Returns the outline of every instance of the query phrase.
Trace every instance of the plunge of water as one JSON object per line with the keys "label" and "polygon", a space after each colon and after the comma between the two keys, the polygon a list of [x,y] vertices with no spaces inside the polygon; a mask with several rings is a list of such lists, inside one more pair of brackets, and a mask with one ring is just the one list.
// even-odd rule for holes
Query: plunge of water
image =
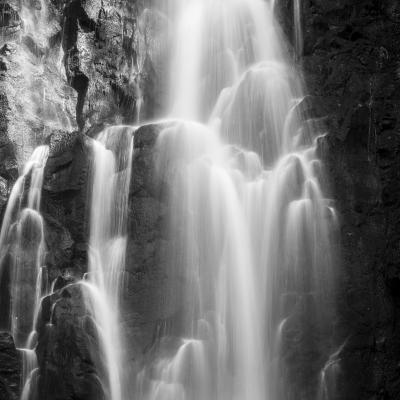
{"label": "plunge of water", "polygon": [[[170,97],[172,114],[177,120],[165,128],[158,138],[155,163],[160,182],[167,182],[169,217],[168,231],[171,243],[168,255],[169,273],[177,284],[167,289],[167,297],[182,305],[180,314],[160,333],[158,346],[137,377],[136,398],[151,400],[180,399],[184,400],[225,399],[236,400],[295,399],[299,396],[290,361],[301,363],[300,359],[313,344],[311,338],[303,338],[312,329],[314,335],[326,334],[332,327],[333,316],[334,258],[333,246],[336,218],[331,202],[322,194],[323,168],[316,154],[319,137],[312,124],[304,118],[302,85],[298,75],[286,61],[283,42],[273,16],[273,3],[257,0],[187,0],[174,3],[176,26]],[[319,354],[318,359],[300,366],[312,386],[307,398],[318,398],[318,378],[310,372],[324,367],[320,360],[329,357],[328,350]],[[301,348],[293,347],[294,332],[302,335]]]}
{"label": "plunge of water", "polygon": [[[284,46],[273,16],[273,3],[260,0],[170,0],[176,23],[170,96],[171,116],[177,119],[162,131],[157,142],[155,165],[158,178],[167,184],[169,213],[168,236],[172,241],[167,255],[168,273],[175,278],[173,287],[165,288],[167,297],[182,305],[181,311],[159,335],[152,355],[136,377],[136,398],[144,400],[282,400],[298,398],[290,364],[299,362],[296,356],[307,354],[304,327],[318,337],[332,328],[333,308],[334,256],[332,242],[336,217],[330,201],[324,197],[321,187],[323,168],[316,154],[319,135],[304,118],[302,85],[297,74],[286,61]],[[127,212],[133,148],[133,127],[112,127],[103,131],[93,143],[93,157],[88,274],[82,282],[87,308],[93,317],[100,341],[99,373],[107,400],[126,400],[123,345],[119,316],[119,301],[127,244]],[[18,347],[25,347],[24,387],[22,398],[27,399],[37,374],[34,346],[35,319],[42,294],[42,263],[45,250],[43,220],[40,214],[40,194],[48,148],[42,147],[36,151],[12,190],[0,235],[0,262],[10,253],[13,260],[12,329]],[[316,385],[310,397],[327,398],[338,354],[328,349],[317,360],[300,366],[307,376],[320,367],[320,386]],[[31,187],[25,199],[24,184],[29,175]],[[32,16],[31,31],[35,32],[38,16]],[[23,292],[27,287],[32,291],[27,295]],[[294,342],[302,347],[293,349]]]}

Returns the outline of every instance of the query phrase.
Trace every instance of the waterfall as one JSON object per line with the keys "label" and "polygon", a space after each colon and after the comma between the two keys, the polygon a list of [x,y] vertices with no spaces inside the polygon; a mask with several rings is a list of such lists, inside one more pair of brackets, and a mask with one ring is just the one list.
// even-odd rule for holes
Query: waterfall
{"label": "waterfall", "polygon": [[[188,0],[175,3],[176,14],[175,47],[171,63],[170,116],[176,120],[164,128],[157,141],[155,166],[160,182],[167,182],[169,218],[168,234],[171,240],[168,256],[169,273],[177,283],[167,290],[167,296],[183,306],[180,315],[161,333],[151,359],[138,374],[136,386],[137,398],[149,400],[193,400],[216,399],[253,400],[299,399],[290,364],[295,354],[305,354],[313,338],[306,338],[300,349],[292,341],[293,332],[304,335],[311,325],[315,335],[331,330],[334,315],[333,296],[335,255],[332,249],[337,216],[331,202],[322,192],[323,167],[317,156],[318,143],[324,132],[319,132],[305,114],[302,84],[298,74],[288,63],[282,38],[273,16],[273,3],[257,0]],[[325,368],[319,359],[300,366],[310,378],[314,369]],[[314,385],[311,398],[318,398],[318,385]],[[329,350],[320,358],[329,360]],[[176,338],[167,342],[164,337]]]}
{"label": "waterfall", "polygon": [[[173,25],[167,114],[159,124],[161,129],[154,148],[154,181],[159,184],[160,220],[168,222],[161,228],[163,267],[170,286],[163,288],[165,302],[178,305],[178,310],[161,322],[150,346],[127,367],[121,309],[128,240],[128,215],[135,126],[108,126],[93,139],[85,138],[79,145],[90,143],[91,174],[88,201],[89,234],[87,272],[75,269],[81,280],[68,286],[83,295],[84,305],[74,323],[89,326],[87,343],[76,343],[77,348],[86,346],[83,362],[96,382],[100,382],[105,400],[291,400],[299,399],[322,400],[333,398],[343,345],[339,347],[331,338],[335,316],[334,298],[335,258],[334,243],[337,221],[334,205],[327,195],[323,165],[318,157],[319,143],[324,134],[307,114],[306,99],[300,75],[288,61],[286,46],[274,17],[274,0],[169,0],[165,10]],[[41,194],[49,147],[40,145],[34,152],[11,191],[0,234],[0,279],[8,274],[11,280],[10,331],[23,355],[22,400],[30,400],[40,376],[36,351],[36,327],[41,301],[47,293],[46,258],[46,222],[41,213]],[[46,48],[49,35],[46,1],[36,2],[41,8],[32,12],[32,6],[23,1],[21,14],[26,35],[32,36],[35,43]],[[294,0],[296,52],[300,55],[302,46],[300,0]],[[146,91],[137,86],[135,119],[140,120],[142,103],[146,106]],[[73,296],[57,289],[51,304],[49,328],[60,296]],[[68,163],[55,166],[54,175],[67,176],[72,168]],[[86,368],[76,380],[86,380]],[[64,355],[55,348],[55,357],[62,359]],[[40,86],[39,93],[45,93],[49,86]],[[57,281],[53,281],[50,289],[52,294]],[[126,376],[134,369],[136,376]],[[1,274],[6,267],[12,272]]]}
{"label": "waterfall", "polygon": [[121,400],[125,398],[122,375],[123,371],[123,360],[122,333],[120,329],[119,312],[119,297],[122,281],[127,240],[127,212],[133,150],[133,134],[134,128],[117,126],[108,128],[101,132],[93,143],[93,165],[90,220],[89,260],[87,279],[83,281],[83,285],[87,290],[87,306],[94,318],[99,334],[103,364],[97,366],[98,372],[105,371],[104,376],[100,376],[108,400]]}

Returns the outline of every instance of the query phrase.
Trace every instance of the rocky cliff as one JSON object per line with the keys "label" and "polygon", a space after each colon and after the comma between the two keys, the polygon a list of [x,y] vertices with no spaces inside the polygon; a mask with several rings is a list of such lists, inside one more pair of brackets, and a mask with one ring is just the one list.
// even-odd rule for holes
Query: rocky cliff
{"label": "rocky cliff", "polygon": [[[163,33],[168,24],[156,4],[146,1],[53,0],[45,11],[35,2],[35,30],[23,29],[24,6],[2,0],[0,6],[1,49],[0,57],[0,213],[4,211],[7,197],[21,165],[36,144],[49,143],[50,156],[46,167],[42,202],[46,233],[48,280],[56,280],[56,293],[43,301],[39,324],[38,353],[42,374],[39,389],[39,399],[100,399],[102,392],[93,376],[96,355],[91,350],[97,341],[83,307],[81,289],[74,284],[86,271],[88,178],[91,164],[90,138],[106,124],[132,123],[162,114],[165,89],[161,77],[166,71],[164,54],[168,51],[168,39]],[[400,250],[399,245],[400,202],[400,121],[400,49],[400,7],[395,0],[304,0],[302,6],[304,40],[303,53],[295,57],[302,71],[309,96],[306,100],[308,116],[319,121],[326,131],[319,148],[329,179],[327,185],[339,213],[341,239],[337,289],[338,315],[332,337],[338,348],[332,360],[338,367],[334,400],[394,400],[400,398],[399,360],[400,356]],[[129,239],[123,303],[123,322],[132,363],[139,365],[145,352],[151,349],[155,335],[180,310],[177,304],[162,304],[163,288],[172,284],[163,264],[163,252],[168,240],[163,231],[165,208],[163,197],[154,181],[153,158],[155,140],[160,127],[147,124],[135,132],[135,152],[129,202]],[[22,370],[20,356],[8,334],[0,335],[0,357],[6,360],[0,369],[0,398],[15,399],[19,390],[17,382]],[[293,39],[293,0],[276,0],[277,12],[289,42]],[[306,392],[307,377],[294,367],[293,376],[302,394]]]}

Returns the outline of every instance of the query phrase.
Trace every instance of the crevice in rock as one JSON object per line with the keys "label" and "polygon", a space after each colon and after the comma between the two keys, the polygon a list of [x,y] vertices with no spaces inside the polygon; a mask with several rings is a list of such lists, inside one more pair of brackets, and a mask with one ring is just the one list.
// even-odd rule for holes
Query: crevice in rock
{"label": "crevice in rock", "polygon": [[78,30],[82,29],[87,32],[91,32],[95,31],[96,27],[95,21],[91,20],[83,8],[80,0],[73,0],[64,7],[63,14],[63,32],[62,45],[64,52],[64,64],[67,78],[69,83],[78,93],[78,97],[76,107],[76,118],[79,128],[83,128],[84,124],[83,109],[87,93],[89,82],[89,78],[81,71],[80,66],[79,52],[77,48]]}

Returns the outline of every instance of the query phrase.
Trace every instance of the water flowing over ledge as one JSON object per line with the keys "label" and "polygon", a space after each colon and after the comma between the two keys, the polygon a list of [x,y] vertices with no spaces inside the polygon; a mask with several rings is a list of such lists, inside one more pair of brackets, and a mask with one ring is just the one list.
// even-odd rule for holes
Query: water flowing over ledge
{"label": "water flowing over ledge", "polygon": [[[269,3],[256,0],[233,1],[189,1],[176,4],[174,18],[177,27],[173,41],[176,46],[172,60],[170,92],[171,116],[176,119],[161,131],[156,144],[155,168],[159,185],[164,185],[168,200],[167,236],[174,238],[166,254],[169,273],[176,278],[165,297],[181,305],[181,313],[161,330],[151,353],[151,362],[143,367],[137,378],[136,397],[143,399],[246,399],[250,400],[297,398],[285,351],[292,335],[309,319],[313,321],[309,345],[313,346],[311,336],[331,330],[334,319],[335,256],[332,244],[335,238],[337,218],[331,200],[324,198],[321,186],[325,172],[315,152],[322,132],[305,115],[301,80],[286,59],[284,46]],[[314,389],[310,389],[309,398],[325,399],[334,384],[322,389],[314,381]],[[330,366],[303,364],[305,372]],[[329,345],[320,358],[328,360],[331,349]],[[306,349],[298,349],[298,356]]]}

